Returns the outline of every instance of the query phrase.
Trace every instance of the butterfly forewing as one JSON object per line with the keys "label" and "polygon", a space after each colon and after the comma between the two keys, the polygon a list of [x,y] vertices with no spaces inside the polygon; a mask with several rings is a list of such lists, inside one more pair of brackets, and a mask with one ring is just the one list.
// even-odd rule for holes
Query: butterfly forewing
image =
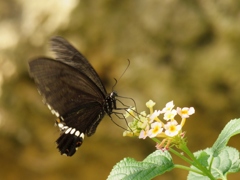
{"label": "butterfly forewing", "polygon": [[84,73],[87,76],[99,87],[102,92],[106,94],[106,90],[99,77],[95,70],[92,67],[86,58],[69,43],[64,39],[62,37],[56,36],[51,39],[51,44],[52,50],[56,55],[56,60],[64,62],[66,64],[68,64],[76,69],[80,72]]}
{"label": "butterfly forewing", "polygon": [[80,107],[88,102],[98,102],[100,107],[103,103],[103,99],[105,98],[106,94],[102,94],[102,93],[94,83],[87,77],[83,74],[79,72],[75,69],[61,62],[45,58],[42,58],[31,61],[30,64],[29,62],[31,75],[34,78],[39,90],[47,104],[54,110],[58,113],[63,116],[78,107]]}

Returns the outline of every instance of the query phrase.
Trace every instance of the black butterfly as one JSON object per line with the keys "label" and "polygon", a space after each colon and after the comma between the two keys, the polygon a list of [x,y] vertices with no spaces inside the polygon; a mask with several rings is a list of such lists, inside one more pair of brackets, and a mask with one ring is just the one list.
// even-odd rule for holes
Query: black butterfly
{"label": "black butterfly", "polygon": [[46,58],[44,57],[33,60],[29,62],[30,76],[33,77],[38,87],[40,93],[43,97],[46,104],[53,114],[57,116],[56,124],[62,133],[56,142],[59,150],[61,154],[66,154],[67,156],[71,156],[75,153],[77,149],[82,143],[85,135],[90,136],[95,133],[97,127],[105,114],[111,115],[116,107],[116,98],[117,94],[114,92],[107,94],[106,90],[98,75],[86,58],[64,39],[60,37],[53,37],[51,40],[51,46],[56,55],[55,59]]}

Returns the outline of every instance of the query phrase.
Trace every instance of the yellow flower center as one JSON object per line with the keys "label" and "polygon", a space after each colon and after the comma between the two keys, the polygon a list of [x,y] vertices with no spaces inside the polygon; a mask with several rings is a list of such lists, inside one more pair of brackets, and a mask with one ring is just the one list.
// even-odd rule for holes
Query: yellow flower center
{"label": "yellow flower center", "polygon": [[172,132],[176,131],[176,126],[173,125],[169,127],[169,131]]}
{"label": "yellow flower center", "polygon": [[153,132],[154,134],[158,132],[159,131],[159,127],[157,125],[155,128],[154,126]]}
{"label": "yellow flower center", "polygon": [[182,114],[188,114],[188,110],[182,110]]}

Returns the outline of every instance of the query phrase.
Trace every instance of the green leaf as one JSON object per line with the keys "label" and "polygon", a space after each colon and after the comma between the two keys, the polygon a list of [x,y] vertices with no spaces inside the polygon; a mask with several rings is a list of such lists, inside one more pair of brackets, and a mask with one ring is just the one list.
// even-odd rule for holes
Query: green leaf
{"label": "green leaf", "polygon": [[196,158],[200,163],[201,165],[207,167],[208,163],[208,158],[209,160],[210,155],[204,151],[199,151],[199,153],[197,157]]}
{"label": "green leaf", "polygon": [[115,165],[112,170],[107,180],[135,180],[139,179],[140,180],[145,179],[143,180],[148,180],[153,178],[168,171],[169,171],[174,168],[174,164],[173,164],[171,155],[166,151],[164,152],[160,150],[157,150],[151,154],[141,162],[139,162],[132,158],[125,158]]}
{"label": "green leaf", "polygon": [[235,135],[240,133],[240,119],[233,119],[235,120],[231,120],[225,127],[220,134],[218,138],[214,144],[212,148],[213,152],[213,156],[218,156],[218,155],[221,151],[226,145],[231,137]]}
{"label": "green leaf", "polygon": [[[234,148],[230,147],[224,147],[217,157],[214,157],[214,159],[211,168],[211,172],[215,179],[221,179],[226,178],[226,177],[228,173],[239,172],[240,170],[240,166],[239,151]],[[208,170],[209,169],[209,165],[211,160],[213,156],[213,149],[209,148],[206,149],[195,153],[194,154],[194,155],[198,161],[200,161],[204,162],[205,166]],[[188,176],[188,180],[209,180],[209,178],[205,176],[192,172],[190,172]],[[196,169],[194,166],[191,166],[191,168]],[[207,165],[205,164],[206,162],[206,157],[207,159]]]}

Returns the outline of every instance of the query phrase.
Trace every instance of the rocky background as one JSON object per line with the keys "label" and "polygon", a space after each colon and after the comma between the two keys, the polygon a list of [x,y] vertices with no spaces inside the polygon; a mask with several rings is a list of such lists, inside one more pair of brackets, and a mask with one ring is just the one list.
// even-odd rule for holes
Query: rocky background
{"label": "rocky background", "polygon": [[[60,35],[67,39],[87,57],[101,77],[110,93],[115,82],[114,78],[119,79],[118,84],[114,88],[120,95],[133,98],[137,104],[139,111],[146,110],[145,104],[150,98],[157,103],[156,108],[161,109],[171,100],[179,107],[195,107],[196,113],[187,122],[185,129],[189,147],[193,151],[204,149],[212,145],[227,122],[232,119],[240,117],[240,2],[236,0],[227,1],[199,0],[194,1],[188,0],[153,0],[149,1],[105,0],[100,1],[86,0],[44,0],[40,1],[22,0],[1,1],[0,2],[0,169],[0,179],[100,179],[106,179],[113,166],[124,157],[131,157],[141,160],[155,150],[155,143],[149,139],[127,138],[122,137],[123,130],[117,126],[106,116],[100,124],[95,135],[90,138],[86,138],[83,145],[72,158],[59,155],[54,142],[59,136],[58,130],[54,125],[55,118],[43,103],[34,83],[28,74],[28,61],[39,56],[50,56],[54,55],[49,51],[49,39],[55,35]],[[186,179],[187,172],[179,170],[175,170],[155,179]],[[229,145],[240,149],[239,135],[230,140]],[[121,80],[119,78],[128,64],[127,58],[131,63]],[[113,118],[119,125],[126,127],[125,123],[121,120]],[[238,179],[239,175],[229,175],[229,179]],[[182,162],[178,159],[173,159],[177,164]]]}

